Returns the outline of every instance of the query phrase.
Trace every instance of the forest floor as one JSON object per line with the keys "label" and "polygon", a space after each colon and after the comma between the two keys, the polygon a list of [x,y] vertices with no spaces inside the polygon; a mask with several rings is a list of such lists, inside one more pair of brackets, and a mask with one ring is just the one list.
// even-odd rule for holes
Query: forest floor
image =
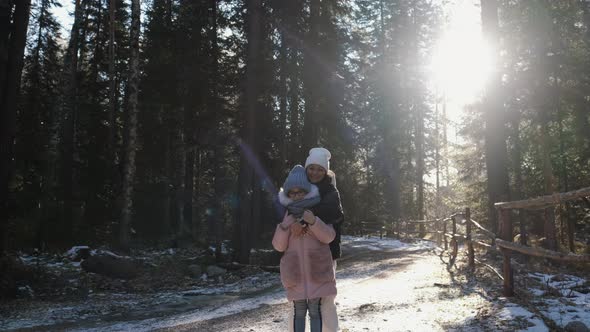
{"label": "forest floor", "polygon": [[[582,273],[557,273],[560,269],[549,264],[537,265],[530,262],[531,272],[520,268],[515,276],[517,296],[508,299],[501,296],[502,280],[482,264],[474,273],[467,273],[464,257],[460,256],[453,266],[449,266],[447,254],[428,241],[405,243],[391,239],[344,237],[343,247],[344,257],[339,261],[337,276],[339,293],[336,299],[342,331],[546,331],[563,329],[567,324],[576,321],[590,327],[590,285]],[[200,252],[168,249],[160,251],[143,252],[143,259],[150,272],[128,282],[82,271],[78,263],[59,258],[21,255],[21,260],[38,269],[39,281],[21,287],[20,299],[0,303],[0,330],[29,331],[49,330],[58,331],[283,331],[287,323],[286,313],[288,308],[278,274],[250,267],[228,272],[215,278],[188,276],[185,268]],[[500,266],[499,256],[487,255],[480,258],[492,266]]]}

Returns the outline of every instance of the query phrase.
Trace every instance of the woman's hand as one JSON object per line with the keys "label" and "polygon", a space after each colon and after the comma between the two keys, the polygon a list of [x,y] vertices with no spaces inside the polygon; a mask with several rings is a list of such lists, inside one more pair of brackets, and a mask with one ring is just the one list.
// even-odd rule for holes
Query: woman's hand
{"label": "woman's hand", "polygon": [[311,225],[315,224],[316,221],[315,216],[310,210],[305,210],[303,214],[303,219],[307,224],[311,226]]}

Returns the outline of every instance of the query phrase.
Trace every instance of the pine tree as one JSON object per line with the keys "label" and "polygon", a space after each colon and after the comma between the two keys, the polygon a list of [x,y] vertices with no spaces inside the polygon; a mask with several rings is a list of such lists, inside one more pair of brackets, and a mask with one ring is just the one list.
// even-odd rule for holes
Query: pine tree
{"label": "pine tree", "polygon": [[60,215],[62,220],[62,224],[60,228],[61,237],[60,241],[67,241],[72,238],[73,234],[74,221],[74,155],[77,145],[75,128],[78,114],[78,63],[80,44],[79,44],[82,20],[82,5],[80,0],[76,0],[74,11],[74,20],[72,25],[70,37],[64,60],[64,67],[62,80],[61,107],[60,115],[62,116],[61,122],[60,135],[60,185],[61,191],[59,197],[62,208]]}
{"label": "pine tree", "polygon": [[0,183],[3,199],[0,207],[2,211],[2,223],[0,227],[0,254],[4,253],[6,237],[5,223],[8,218],[9,204],[8,199],[11,195],[10,182],[14,173],[13,159],[14,155],[14,142],[16,134],[16,108],[20,85],[27,31],[31,4],[30,0],[24,0],[13,3],[5,0],[0,3],[0,55],[0,140],[0,157],[2,161],[0,171]]}
{"label": "pine tree", "polygon": [[[506,123],[505,112],[499,91],[500,87],[500,68],[495,68],[485,92],[485,100],[483,104],[485,120],[486,162],[489,201],[488,220],[492,221],[496,221],[496,211],[493,204],[497,202],[510,200],[507,166],[506,137],[505,121]],[[483,33],[485,38],[490,45],[495,55],[499,54],[498,43],[498,9],[496,0],[481,0],[482,25]],[[497,222],[492,222],[492,229],[496,231]]]}
{"label": "pine tree", "polygon": [[139,0],[133,0],[131,4],[131,29],[130,38],[131,44],[129,88],[128,93],[128,115],[125,129],[127,139],[125,149],[125,161],[123,175],[123,199],[120,224],[119,227],[119,245],[123,248],[129,248],[129,237],[133,208],[133,194],[136,171],[137,129],[138,98],[139,82],[139,53],[140,31],[140,20],[141,10]]}
{"label": "pine tree", "polygon": [[256,161],[260,154],[261,140],[259,126],[259,114],[261,107],[260,102],[261,87],[258,79],[261,69],[261,58],[260,54],[262,37],[262,19],[263,9],[261,0],[247,0],[245,6],[247,15],[246,20],[247,36],[246,71],[245,77],[246,83],[243,99],[243,119],[241,131],[241,139],[239,143],[241,152],[239,181],[239,207],[237,219],[239,226],[239,242],[237,256],[240,263],[248,263],[250,250],[253,246],[254,235],[258,229],[256,224],[260,218],[262,195],[261,179],[256,173]]}
{"label": "pine tree", "polygon": [[59,5],[56,1],[48,0],[40,0],[33,7],[30,35],[22,85],[22,96],[19,108],[17,129],[20,137],[15,147],[16,151],[15,156],[18,172],[23,183],[20,187],[22,195],[19,200],[25,209],[30,212],[36,229],[36,246],[42,248],[48,241],[50,225],[55,225],[57,209],[56,203],[57,185],[55,166],[57,159],[57,138],[59,122],[58,105],[55,96],[59,94],[60,57],[61,52],[58,42],[60,35],[60,26],[51,12],[52,8]]}
{"label": "pine tree", "polygon": [[178,108],[177,87],[178,82],[175,78],[175,59],[177,52],[174,45],[174,35],[175,27],[172,22],[176,7],[168,0],[153,1],[146,15],[146,26],[142,68],[143,75],[141,80],[139,101],[143,110],[138,116],[139,123],[138,134],[140,142],[137,156],[138,170],[138,193],[136,197],[137,217],[143,221],[142,225],[137,225],[138,231],[147,236],[158,234],[170,235],[173,227],[172,218],[174,200],[173,193],[173,148],[177,145],[174,132],[176,125],[175,116]]}

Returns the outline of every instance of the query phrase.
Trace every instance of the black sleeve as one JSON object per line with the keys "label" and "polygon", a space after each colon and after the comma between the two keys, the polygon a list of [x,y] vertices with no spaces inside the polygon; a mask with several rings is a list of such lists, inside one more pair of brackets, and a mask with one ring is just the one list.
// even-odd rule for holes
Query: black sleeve
{"label": "black sleeve", "polygon": [[324,195],[319,203],[310,210],[324,222],[324,223],[329,224],[341,224],[344,218],[343,211],[340,200],[340,196],[338,191],[334,190],[329,192]]}

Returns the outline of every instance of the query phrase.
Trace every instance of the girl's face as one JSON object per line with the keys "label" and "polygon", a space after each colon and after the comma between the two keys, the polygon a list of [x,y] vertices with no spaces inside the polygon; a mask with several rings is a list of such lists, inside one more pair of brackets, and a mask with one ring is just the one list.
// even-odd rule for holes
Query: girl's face
{"label": "girl's face", "polygon": [[292,188],[287,194],[290,199],[294,201],[298,201],[304,198],[307,193],[306,191],[300,188]]}
{"label": "girl's face", "polygon": [[327,171],[322,167],[318,165],[312,164],[306,168],[307,176],[308,178],[311,183],[317,183],[323,180],[323,179],[326,175]]}

